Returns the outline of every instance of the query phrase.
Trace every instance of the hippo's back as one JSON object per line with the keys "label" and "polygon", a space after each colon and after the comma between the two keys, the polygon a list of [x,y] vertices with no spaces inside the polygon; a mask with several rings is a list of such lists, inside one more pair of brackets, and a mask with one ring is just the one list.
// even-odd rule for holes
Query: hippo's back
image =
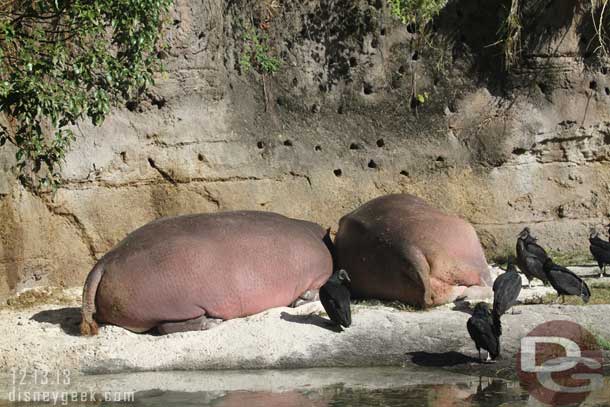
{"label": "hippo's back", "polygon": [[332,257],[323,240],[325,232],[319,225],[268,212],[240,211],[164,218],[150,223],[133,232],[100,260],[104,273],[96,295],[96,316],[98,320],[138,330],[149,329],[164,321],[177,321],[195,318],[203,314],[213,317],[227,319],[249,315],[274,307],[288,305],[306,290],[318,288],[327,280],[332,271]]}
{"label": "hippo's back", "polygon": [[417,246],[426,257],[434,257],[438,255],[458,259],[462,262],[469,263],[472,267],[487,270],[484,254],[474,228],[467,222],[456,216],[449,215],[433,207],[420,198],[409,194],[391,194],[374,199],[366,203],[359,208],[343,217],[340,222],[340,226],[346,227],[350,224],[369,233],[395,241],[400,240],[402,245],[410,245]]}
{"label": "hippo's back", "polygon": [[335,243],[338,267],[347,269],[352,279],[352,292],[356,297],[398,300],[419,306],[428,306],[435,303],[442,303],[454,286],[468,286],[491,283],[484,254],[474,228],[467,222],[455,216],[448,215],[431,206],[421,199],[410,194],[395,194],[379,197],[366,203],[341,219]]}

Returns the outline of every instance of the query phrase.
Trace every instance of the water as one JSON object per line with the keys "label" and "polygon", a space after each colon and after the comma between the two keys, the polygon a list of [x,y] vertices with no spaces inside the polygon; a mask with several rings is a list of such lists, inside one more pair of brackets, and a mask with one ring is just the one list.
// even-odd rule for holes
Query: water
{"label": "water", "polygon": [[507,387],[507,383],[502,381],[494,381],[485,385],[478,391],[473,391],[466,385],[422,385],[388,389],[359,389],[345,388],[340,385],[326,388],[306,391],[289,391],[280,393],[264,392],[237,391],[215,396],[203,393],[190,393],[166,392],[139,396],[135,404],[139,406],[196,406],[235,407],[239,406],[260,407],[277,407],[292,406],[296,407],[351,406],[463,406],[487,406],[514,405],[527,405],[528,394],[516,389]]}
{"label": "water", "polygon": [[[226,407],[285,407],[414,406],[544,406],[517,382],[495,378],[477,377],[436,369],[416,367],[406,368],[343,368],[321,369],[195,372],[153,372],[92,376],[71,375],[69,384],[15,383],[10,376],[0,376],[0,400],[8,400],[7,394],[12,391],[14,395],[39,395],[45,392],[58,395],[57,405],[84,405],[83,403],[65,402],[60,398],[72,392],[95,394],[97,403],[87,405],[156,407],[201,406]],[[581,406],[610,406],[610,378],[606,377],[604,387],[590,394]],[[122,400],[119,402],[106,401],[98,403],[103,398]],[[16,404],[0,401],[2,407]],[[31,403],[27,406],[50,404],[48,403]]]}
{"label": "water", "polygon": [[[156,407],[171,406],[258,407],[338,407],[361,406],[413,407],[484,406],[544,406],[517,384],[498,379],[482,378],[480,385],[474,387],[464,384],[420,385],[386,389],[360,389],[346,388],[340,385],[319,389],[281,392],[277,393],[271,392],[234,391],[224,394],[164,392],[153,394],[141,394],[134,405]],[[609,394],[591,394],[581,406],[610,406]]]}

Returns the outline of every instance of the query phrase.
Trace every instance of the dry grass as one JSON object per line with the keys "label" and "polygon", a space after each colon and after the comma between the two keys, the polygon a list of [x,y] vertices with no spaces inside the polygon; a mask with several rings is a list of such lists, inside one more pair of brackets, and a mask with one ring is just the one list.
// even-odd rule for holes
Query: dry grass
{"label": "dry grass", "polygon": [[505,21],[504,21],[500,30],[503,38],[504,58],[505,69],[508,71],[519,59],[521,51],[521,33],[522,29],[521,18],[521,9],[520,0],[511,0],[511,3],[509,11]]}
{"label": "dry grass", "polygon": [[[589,253],[577,252],[561,252],[552,250],[548,250],[548,254],[553,260],[557,264],[568,267],[573,266],[597,266],[597,264]],[[490,257],[491,264],[495,264],[503,269],[506,269],[509,258],[514,263],[516,263],[516,258],[514,253],[514,249],[507,249],[498,252],[494,256]]]}
{"label": "dry grass", "polygon": [[79,298],[67,292],[62,287],[45,287],[43,288],[34,288],[21,293],[8,299],[5,304],[0,305],[0,309],[24,309],[46,304],[57,304],[74,305],[79,303]]}
{"label": "dry grass", "polygon": [[[591,297],[589,302],[585,304],[580,297],[572,296],[565,296],[565,304],[572,305],[591,305],[610,304],[610,288],[608,287],[590,286],[591,293]],[[543,304],[549,304],[554,303],[557,297],[556,293],[550,293],[545,296],[541,299]],[[561,299],[559,301],[561,304]]]}
{"label": "dry grass", "polygon": [[595,334],[594,335],[596,339],[597,343],[601,349],[610,351],[610,340],[607,339],[599,335]]}
{"label": "dry grass", "polygon": [[555,263],[565,266],[578,265],[596,265],[596,263],[589,253],[571,252],[561,252],[557,251],[549,250],[549,255]]}
{"label": "dry grass", "polygon": [[372,307],[388,307],[396,309],[396,310],[410,312],[421,311],[421,309],[412,306],[398,301],[387,301],[372,299],[361,299],[359,300],[352,300],[352,304],[357,306]]}

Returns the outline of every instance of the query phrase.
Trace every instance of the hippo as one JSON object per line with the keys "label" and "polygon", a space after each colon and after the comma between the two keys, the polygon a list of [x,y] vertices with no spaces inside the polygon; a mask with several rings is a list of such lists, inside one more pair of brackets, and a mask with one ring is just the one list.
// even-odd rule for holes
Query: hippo
{"label": "hippo", "polygon": [[393,194],[375,198],[341,218],[335,244],[336,267],[347,270],[351,278],[351,289],[353,297],[386,300],[396,300],[421,308],[447,303],[465,297],[481,299],[491,296],[491,278],[488,265],[475,230],[469,223],[455,216],[448,215],[429,205],[423,199],[407,194]]}
{"label": "hippo", "polygon": [[289,218],[275,213],[254,211],[236,211],[208,214],[196,214],[164,218],[151,222],[132,232],[99,260],[88,275],[83,290],[81,333],[86,336],[98,334],[98,322],[120,326],[139,334],[155,328],[162,334],[182,331],[207,329],[224,320],[252,315],[274,307],[288,306],[300,298],[312,299],[312,294],[328,280],[334,270],[328,231],[315,223]]}

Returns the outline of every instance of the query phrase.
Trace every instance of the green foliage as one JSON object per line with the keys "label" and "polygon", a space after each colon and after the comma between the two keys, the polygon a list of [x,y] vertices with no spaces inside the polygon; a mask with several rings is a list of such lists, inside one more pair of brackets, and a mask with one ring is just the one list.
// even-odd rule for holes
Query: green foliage
{"label": "green foliage", "polygon": [[[416,47],[420,47],[424,44],[430,44],[428,32],[428,29],[434,17],[436,17],[445,6],[448,0],[387,0],[392,13],[395,17],[399,18],[402,23],[410,27],[410,32],[415,32],[419,34],[416,39]],[[411,68],[411,101],[410,105],[417,116],[418,106],[424,105],[430,96],[427,92],[417,92],[416,70]]]}
{"label": "green foliage", "polygon": [[605,338],[600,335],[595,335],[597,343],[600,348],[604,350],[610,351],[610,340],[605,339]]}
{"label": "green foliage", "polygon": [[392,14],[400,19],[403,24],[414,25],[417,31],[421,33],[432,20],[433,18],[437,16],[447,3],[447,0],[387,0],[390,6]]}
{"label": "green foliage", "polygon": [[430,97],[428,92],[424,92],[416,95],[417,102],[421,105],[423,105],[429,98]]}
{"label": "green foliage", "polygon": [[5,0],[0,3],[0,146],[8,142],[16,147],[17,168],[22,182],[33,187],[46,186],[55,187],[59,181],[58,171],[69,147],[75,136],[68,127],[85,118],[90,118],[94,125],[100,125],[108,114],[111,107],[131,97],[152,83],[153,73],[158,64],[157,49],[163,16],[171,4],[171,0]]}
{"label": "green foliage", "polygon": [[266,33],[259,35],[256,29],[250,27],[243,35],[243,48],[239,63],[243,72],[248,72],[253,67],[258,73],[272,75],[278,71],[281,65],[281,60],[273,55],[271,48],[268,34]]}

